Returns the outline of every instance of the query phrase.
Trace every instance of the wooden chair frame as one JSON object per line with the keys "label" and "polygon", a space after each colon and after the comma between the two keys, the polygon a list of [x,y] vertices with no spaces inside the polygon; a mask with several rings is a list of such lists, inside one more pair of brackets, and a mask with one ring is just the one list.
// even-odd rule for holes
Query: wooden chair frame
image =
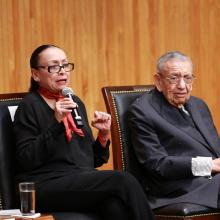
{"label": "wooden chair frame", "polygon": [[102,90],[103,95],[106,107],[108,113],[111,114],[112,119],[111,134],[112,138],[113,154],[113,163],[114,169],[124,170],[125,171],[126,169],[125,164],[123,147],[122,138],[121,128],[120,124],[119,119],[117,108],[114,97],[114,94],[121,94],[128,93],[126,94],[133,93],[140,93],[149,91],[154,87],[152,86],[136,85],[138,86],[128,86],[104,87]]}

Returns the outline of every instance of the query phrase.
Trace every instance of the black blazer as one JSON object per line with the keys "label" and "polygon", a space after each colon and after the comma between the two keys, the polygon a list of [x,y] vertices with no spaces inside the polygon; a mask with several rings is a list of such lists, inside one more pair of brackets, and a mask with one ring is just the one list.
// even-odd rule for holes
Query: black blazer
{"label": "black blazer", "polygon": [[174,203],[185,202],[190,202],[216,208],[220,184],[220,175],[218,174],[211,178],[205,177],[194,177],[191,170],[191,161],[192,157],[201,156],[216,158],[220,156],[220,141],[209,110],[207,106],[202,100],[192,96],[187,103],[186,107],[194,122],[194,126],[191,126],[182,116],[178,109],[170,104],[160,92],[155,89],[150,92],[145,94],[133,103],[129,112],[129,125],[131,130],[133,146],[138,159],[145,171],[144,176],[146,184],[145,186],[152,208],[156,208],[162,206]]}

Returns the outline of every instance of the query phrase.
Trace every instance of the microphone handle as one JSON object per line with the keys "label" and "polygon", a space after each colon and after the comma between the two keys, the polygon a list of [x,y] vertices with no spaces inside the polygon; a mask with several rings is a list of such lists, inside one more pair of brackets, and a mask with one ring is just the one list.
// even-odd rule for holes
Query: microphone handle
{"label": "microphone handle", "polygon": [[[83,122],[81,117],[78,112],[77,107],[75,109],[74,107],[72,113],[73,119],[77,128],[79,129],[83,127]],[[67,97],[70,98],[74,101],[74,100],[71,94],[67,94]]]}
{"label": "microphone handle", "polygon": [[83,124],[81,116],[80,117],[76,108],[73,109],[73,113],[72,116],[73,114],[73,119],[75,123],[77,128],[79,128],[79,129],[83,127]]}

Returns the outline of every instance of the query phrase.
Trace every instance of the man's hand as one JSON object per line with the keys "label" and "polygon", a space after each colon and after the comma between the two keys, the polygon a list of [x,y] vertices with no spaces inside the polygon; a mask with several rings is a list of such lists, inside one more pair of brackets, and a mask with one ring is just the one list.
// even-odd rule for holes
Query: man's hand
{"label": "man's hand", "polygon": [[220,158],[219,158],[212,160],[213,165],[212,168],[212,173],[219,173],[220,171]]}

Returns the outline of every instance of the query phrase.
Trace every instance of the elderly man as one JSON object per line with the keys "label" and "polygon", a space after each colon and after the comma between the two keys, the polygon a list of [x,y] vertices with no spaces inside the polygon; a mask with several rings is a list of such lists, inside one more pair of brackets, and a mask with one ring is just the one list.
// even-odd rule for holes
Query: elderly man
{"label": "elderly man", "polygon": [[177,51],[167,53],[158,59],[157,72],[155,75],[155,88],[151,92],[140,97],[131,107],[129,114],[129,123],[132,136],[132,140],[136,155],[145,172],[147,194],[152,208],[156,208],[173,203],[188,202],[215,208],[219,207],[218,202],[220,187],[220,140],[207,105],[201,99],[191,96],[192,86],[194,78],[192,61],[189,57]]}

